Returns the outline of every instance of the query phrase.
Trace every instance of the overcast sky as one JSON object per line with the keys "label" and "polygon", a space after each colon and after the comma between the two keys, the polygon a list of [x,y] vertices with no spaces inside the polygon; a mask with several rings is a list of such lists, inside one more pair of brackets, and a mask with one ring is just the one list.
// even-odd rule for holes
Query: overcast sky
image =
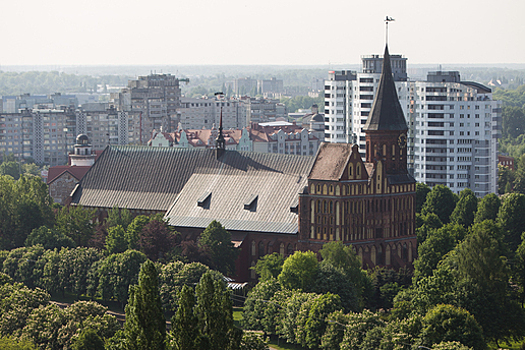
{"label": "overcast sky", "polygon": [[384,20],[386,14],[396,20],[390,24],[390,52],[403,54],[414,64],[525,63],[525,0],[256,0],[163,0],[3,0],[1,7],[0,31],[1,35],[0,65],[48,65],[215,64],[358,64],[362,55],[384,52]]}

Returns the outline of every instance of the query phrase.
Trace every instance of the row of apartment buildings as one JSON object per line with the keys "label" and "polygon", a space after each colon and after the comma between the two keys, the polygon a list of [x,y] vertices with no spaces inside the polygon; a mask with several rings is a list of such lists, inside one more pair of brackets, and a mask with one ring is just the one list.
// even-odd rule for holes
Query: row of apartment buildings
{"label": "row of apartment buildings", "polygon": [[[497,146],[501,131],[501,101],[492,100],[491,89],[476,82],[462,81],[459,71],[441,71],[429,72],[425,81],[413,81],[408,78],[406,71],[406,59],[400,55],[391,55],[392,69],[398,97],[408,125],[408,168],[418,182],[424,182],[431,186],[439,184],[448,186],[456,193],[465,188],[470,188],[480,197],[497,191]],[[370,112],[377,88],[381,71],[382,56],[378,55],[362,56],[362,72],[348,71],[330,71],[325,82],[325,141],[339,143],[355,143],[359,145],[360,153],[365,156],[365,134],[363,128]]]}
{"label": "row of apartment buildings", "polygon": [[[312,113],[304,119],[302,126],[295,123],[281,122],[260,123],[252,122],[250,126],[242,129],[223,129],[226,150],[299,155],[315,155],[324,137],[324,118],[322,114]],[[214,127],[210,129],[184,129],[180,124],[178,130],[172,133],[162,132],[155,132],[147,145],[154,147],[169,147],[195,149],[205,149],[216,148],[216,140],[218,136],[218,129]]]}

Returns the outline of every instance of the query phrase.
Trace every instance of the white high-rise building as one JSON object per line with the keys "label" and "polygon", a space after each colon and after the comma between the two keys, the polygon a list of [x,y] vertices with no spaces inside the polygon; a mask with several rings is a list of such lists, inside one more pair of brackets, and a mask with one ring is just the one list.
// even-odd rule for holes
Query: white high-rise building
{"label": "white high-rise building", "polygon": [[[461,81],[459,72],[429,72],[426,81],[409,81],[406,74],[406,59],[399,55],[391,55],[393,69],[399,99],[409,128],[408,135],[408,165],[416,180],[432,186],[439,184],[446,185],[457,193],[466,188],[470,188],[480,197],[497,191],[497,144],[501,131],[501,101],[493,101],[490,88],[475,82]],[[376,91],[381,69],[382,57],[377,55],[363,56],[363,72],[337,71],[329,71],[329,79],[325,81],[325,141],[330,142],[357,143],[364,158],[365,155],[365,135],[362,129],[368,117]]]}

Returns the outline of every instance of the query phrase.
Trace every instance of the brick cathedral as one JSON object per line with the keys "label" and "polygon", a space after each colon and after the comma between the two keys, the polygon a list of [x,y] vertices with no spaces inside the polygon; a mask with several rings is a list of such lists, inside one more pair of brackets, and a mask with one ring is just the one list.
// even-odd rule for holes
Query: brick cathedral
{"label": "brick cathedral", "polygon": [[378,265],[399,267],[411,264],[415,256],[417,243],[415,232],[415,179],[407,172],[407,125],[400,105],[392,75],[388,47],[385,47],[382,73],[373,106],[364,129],[366,133],[366,162],[360,157],[358,145],[325,143],[321,147],[308,178],[308,188],[300,197],[301,205],[299,239],[301,249],[311,249],[322,246],[323,242],[337,240],[352,244],[361,258],[365,266],[372,267]]}
{"label": "brick cathedral", "polygon": [[[322,143],[315,156],[305,156],[235,151],[223,149],[226,141],[221,126],[216,149],[208,150],[119,146],[108,146],[91,169],[76,186],[70,197],[71,204],[96,209],[101,217],[112,207],[128,208],[133,214],[165,213],[165,218],[181,235],[183,240],[197,240],[199,235],[212,220],[218,220],[232,235],[232,242],[241,250],[236,265],[236,280],[243,281],[255,279],[254,271],[249,269],[263,255],[275,252],[287,257],[297,250],[319,251],[325,242],[336,241],[352,245],[362,260],[364,267],[369,268],[379,265],[395,268],[411,266],[417,251],[415,228],[415,179],[407,172],[407,125],[398,99],[391,68],[388,47],[385,47],[382,72],[373,106],[364,129],[366,133],[366,161],[361,158],[358,145]],[[286,135],[293,142],[294,135]]]}

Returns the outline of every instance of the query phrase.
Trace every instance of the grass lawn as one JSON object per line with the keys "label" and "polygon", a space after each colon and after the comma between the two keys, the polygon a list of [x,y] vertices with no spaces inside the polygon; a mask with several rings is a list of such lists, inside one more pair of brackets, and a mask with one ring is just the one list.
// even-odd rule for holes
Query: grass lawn
{"label": "grass lawn", "polygon": [[282,339],[278,340],[277,337],[271,337],[268,342],[268,344],[271,348],[279,350],[303,350],[303,348],[298,345],[286,343],[286,341]]}
{"label": "grass lawn", "polygon": [[239,328],[241,328],[241,324],[243,308],[241,307],[233,307],[233,315],[234,325]]}

